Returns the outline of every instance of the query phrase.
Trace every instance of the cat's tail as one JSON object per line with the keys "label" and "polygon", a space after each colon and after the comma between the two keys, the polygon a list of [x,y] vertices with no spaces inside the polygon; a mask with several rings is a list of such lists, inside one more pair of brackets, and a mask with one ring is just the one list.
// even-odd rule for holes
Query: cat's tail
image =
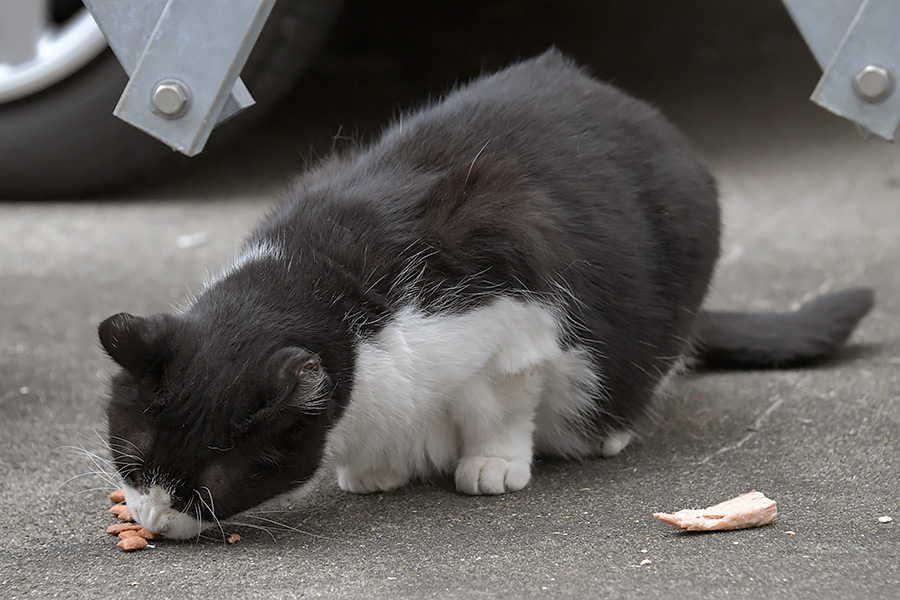
{"label": "cat's tail", "polygon": [[773,368],[805,364],[826,358],[834,353],[848,338],[858,323],[870,310],[874,303],[874,291],[868,288],[853,288],[825,295],[808,302],[795,311],[771,313],[701,311],[694,329],[694,337],[697,357],[703,366],[714,368]]}

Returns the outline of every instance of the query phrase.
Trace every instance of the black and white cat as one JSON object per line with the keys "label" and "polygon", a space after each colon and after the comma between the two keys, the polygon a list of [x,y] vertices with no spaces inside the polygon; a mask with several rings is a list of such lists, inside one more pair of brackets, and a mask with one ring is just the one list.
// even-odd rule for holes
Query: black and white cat
{"label": "black and white cat", "polygon": [[555,50],[460,88],[435,105],[402,118],[370,147],[328,160],[299,179],[286,202],[261,224],[235,262],[178,315],[113,315],[98,327],[103,348],[124,369],[114,377],[108,411],[109,439],[131,511],[142,526],[174,538],[192,537],[215,521],[302,486],[321,468],[335,468],[341,489],[358,493],[392,490],[415,478],[453,472],[460,493],[499,494],[526,486],[534,454],[570,457],[615,456],[630,442],[652,408],[659,387],[687,355],[726,366],[774,366],[800,363],[830,355],[872,306],[871,290],[851,290],[823,297],[792,313],[766,315],[700,312],[719,250],[719,211],[714,180],[692,155],[682,137],[651,107],[589,77]]}

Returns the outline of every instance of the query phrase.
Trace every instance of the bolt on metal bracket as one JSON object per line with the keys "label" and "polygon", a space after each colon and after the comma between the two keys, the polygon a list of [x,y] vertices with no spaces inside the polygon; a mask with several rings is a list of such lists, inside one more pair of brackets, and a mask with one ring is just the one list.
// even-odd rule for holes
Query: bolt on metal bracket
{"label": "bolt on metal bracket", "polygon": [[900,94],[896,93],[896,81],[900,66],[900,39],[895,32],[900,25],[900,3],[896,0],[782,0],[824,72],[810,99],[835,114],[857,122],[866,137],[870,132],[891,141],[897,140],[900,125]]}
{"label": "bolt on metal bracket", "polygon": [[123,2],[119,0],[83,0],[130,79],[114,111],[116,116],[190,157],[201,152],[215,126],[254,104],[254,100],[238,76],[276,0],[142,0],[138,2]]}

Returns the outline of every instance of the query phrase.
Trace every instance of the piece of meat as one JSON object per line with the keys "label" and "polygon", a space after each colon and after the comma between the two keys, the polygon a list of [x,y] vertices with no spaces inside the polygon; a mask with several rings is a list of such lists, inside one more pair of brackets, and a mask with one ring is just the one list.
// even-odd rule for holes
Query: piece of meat
{"label": "piece of meat", "polygon": [[241,536],[236,533],[232,533],[227,539],[227,543],[230,544],[234,544],[240,541],[241,540]]}
{"label": "piece of meat", "polygon": [[684,509],[674,513],[653,513],[654,517],[677,527],[691,531],[711,531],[741,529],[761,526],[772,522],[777,515],[776,502],[766,497],[760,492],[754,490],[740,496],[701,510]]}
{"label": "piece of meat", "polygon": [[123,503],[125,500],[124,491],[120,489],[110,493],[108,497],[110,501],[116,504]]}

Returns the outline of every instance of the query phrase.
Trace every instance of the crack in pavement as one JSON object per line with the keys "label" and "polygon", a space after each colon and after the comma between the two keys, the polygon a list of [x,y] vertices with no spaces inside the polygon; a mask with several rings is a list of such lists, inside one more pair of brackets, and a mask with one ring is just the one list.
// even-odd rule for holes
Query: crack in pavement
{"label": "crack in pavement", "polygon": [[713,458],[723,453],[741,448],[750,439],[759,432],[760,427],[769,415],[773,412],[782,404],[784,400],[779,394],[774,394],[774,400],[764,412],[758,417],[750,428],[750,432],[737,442],[725,445],[701,460],[693,463],[694,467],[708,463]]}

